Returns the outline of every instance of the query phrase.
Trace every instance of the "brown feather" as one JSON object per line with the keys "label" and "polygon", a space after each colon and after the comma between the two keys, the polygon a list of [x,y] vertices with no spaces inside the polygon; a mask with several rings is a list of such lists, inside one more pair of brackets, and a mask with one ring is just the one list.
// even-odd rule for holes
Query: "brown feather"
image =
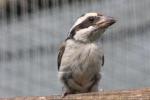
{"label": "brown feather", "polygon": [[104,54],[102,57],[102,66],[104,66]]}
{"label": "brown feather", "polygon": [[58,67],[58,71],[59,70],[61,63],[61,61],[63,54],[65,50],[65,45],[66,45],[64,41],[60,47],[57,60]]}

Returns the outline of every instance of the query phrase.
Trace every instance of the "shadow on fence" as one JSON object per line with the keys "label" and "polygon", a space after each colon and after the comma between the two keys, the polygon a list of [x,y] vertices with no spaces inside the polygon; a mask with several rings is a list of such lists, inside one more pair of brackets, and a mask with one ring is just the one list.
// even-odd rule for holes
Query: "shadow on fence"
{"label": "shadow on fence", "polygon": [[[50,9],[50,10],[55,7],[59,7],[60,8],[64,6],[64,4],[68,4],[71,5],[76,2],[83,2],[86,0],[1,0],[0,5],[0,18],[7,18],[5,19],[10,20],[11,17],[14,16],[18,18],[21,16],[28,14],[29,15],[33,12],[34,12],[44,9]],[[90,1],[92,0],[88,0]]]}

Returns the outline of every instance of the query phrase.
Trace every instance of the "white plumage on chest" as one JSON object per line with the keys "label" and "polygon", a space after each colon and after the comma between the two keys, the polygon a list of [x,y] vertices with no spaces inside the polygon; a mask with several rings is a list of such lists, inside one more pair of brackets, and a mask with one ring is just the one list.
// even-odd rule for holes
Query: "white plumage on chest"
{"label": "white plumage on chest", "polygon": [[[64,72],[70,72],[71,70],[73,77],[74,77],[76,81],[82,81],[81,85],[82,84],[84,84],[91,80],[95,74],[99,73],[100,69],[100,68],[102,65],[102,59],[103,53],[101,48],[95,43],[86,43],[76,42],[72,40],[68,40],[66,43],[65,52],[64,50],[63,58],[61,62],[61,66],[64,66],[60,70]],[[68,68],[69,66],[69,70]]]}

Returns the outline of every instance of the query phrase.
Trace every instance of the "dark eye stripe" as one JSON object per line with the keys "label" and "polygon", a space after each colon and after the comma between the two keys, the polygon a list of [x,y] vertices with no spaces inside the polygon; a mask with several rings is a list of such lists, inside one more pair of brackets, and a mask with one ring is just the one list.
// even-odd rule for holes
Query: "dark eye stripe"
{"label": "dark eye stripe", "polygon": [[95,19],[95,17],[90,17],[87,19],[91,22],[93,22]]}
{"label": "dark eye stripe", "polygon": [[[69,34],[69,35],[66,40],[69,39],[73,39],[73,37],[76,33],[76,31],[78,31],[80,29],[88,28],[90,23],[89,24],[89,20],[94,21],[96,16],[91,16],[87,18],[82,22],[73,28]],[[82,16],[84,16],[83,14]]]}

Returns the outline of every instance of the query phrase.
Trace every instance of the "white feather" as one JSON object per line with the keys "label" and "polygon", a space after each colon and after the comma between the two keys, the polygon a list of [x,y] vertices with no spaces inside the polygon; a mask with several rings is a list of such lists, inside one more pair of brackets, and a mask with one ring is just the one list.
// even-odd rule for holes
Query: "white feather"
{"label": "white feather", "polygon": [[77,19],[77,20],[73,26],[71,28],[69,32],[70,33],[74,27],[78,25],[88,18],[90,16],[97,16],[97,13],[88,13],[83,16]]}
{"label": "white feather", "polygon": [[91,84],[91,79],[95,76],[93,75],[99,74],[102,65],[102,61],[103,51],[97,44],[98,43],[90,43],[86,44],[78,42],[76,42],[73,40],[69,40],[66,42],[66,46],[65,51],[62,58],[61,65],[59,73],[62,75],[62,71],[63,73],[67,73],[71,72],[74,80],[79,83],[83,85],[83,90]]}

